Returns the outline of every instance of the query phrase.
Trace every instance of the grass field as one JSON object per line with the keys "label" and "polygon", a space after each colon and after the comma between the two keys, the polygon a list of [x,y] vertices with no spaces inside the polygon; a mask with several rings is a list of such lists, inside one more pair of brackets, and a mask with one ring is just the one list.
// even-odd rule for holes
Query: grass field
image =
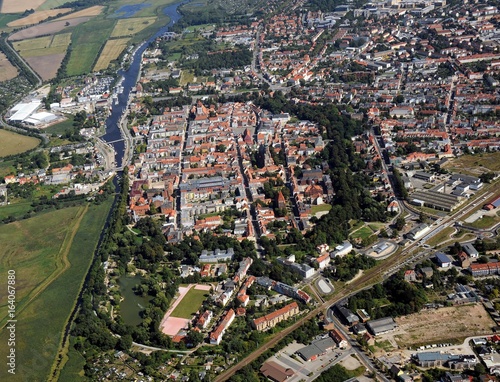
{"label": "grass field", "polygon": [[373,232],[369,227],[365,226],[361,228],[354,232],[350,235],[351,237],[356,239],[357,238],[365,239],[369,237],[373,234]]}
{"label": "grass field", "polygon": [[97,60],[97,57],[105,43],[108,39],[111,32],[114,27],[114,22],[110,22],[109,20],[94,20],[77,26],[72,36],[72,44],[73,48],[67,67],[67,75],[78,75],[91,72],[94,64]]}
{"label": "grass field", "polygon": [[332,206],[333,205],[327,204],[323,204],[319,205],[314,205],[311,207],[312,213],[313,215],[317,213],[318,212],[326,212],[331,210]]}
{"label": "grass field", "polygon": [[61,373],[58,382],[69,382],[86,381],[83,370],[86,362],[83,356],[79,352],[74,349],[74,338],[70,336],[70,345],[68,355],[68,360],[63,369]]}
{"label": "grass field", "polygon": [[6,130],[0,129],[0,157],[4,157],[25,152],[38,146],[40,142],[40,140],[36,138],[22,135]]}
{"label": "grass field", "polygon": [[4,53],[0,52],[0,82],[5,81],[12,79],[16,77],[18,73],[18,71],[16,67],[12,65],[5,55]]}
{"label": "grass field", "polygon": [[0,161],[0,177],[4,177],[8,175],[16,173],[16,162],[13,160],[7,160],[3,161]]}
{"label": "grass field", "polygon": [[18,202],[20,203],[9,204],[11,205],[0,206],[0,220],[2,220],[10,216],[14,217],[19,218],[23,216],[28,212],[34,209],[31,205],[31,202]]}
{"label": "grass field", "polygon": [[94,71],[99,71],[105,69],[109,66],[110,62],[118,58],[122,52],[126,48],[129,38],[122,38],[120,39],[116,39],[108,40],[105,45],[94,68]]}
{"label": "grass field", "polygon": [[70,114],[67,114],[66,117],[69,118],[61,122],[48,127],[45,130],[46,133],[51,134],[55,134],[60,135],[66,132],[68,129],[73,128],[74,117]]}
{"label": "grass field", "polygon": [[8,25],[10,23],[18,19],[21,16],[18,14],[0,14],[0,29],[5,29]]}
{"label": "grass field", "polygon": [[492,227],[496,224],[500,222],[500,217],[496,216],[493,216],[485,215],[480,219],[478,219],[472,223],[467,223],[468,226],[479,229],[487,229]]}
{"label": "grass field", "polygon": [[[0,239],[12,245],[3,247],[0,259],[0,276],[5,279],[7,270],[13,268],[16,272],[16,298],[17,304],[16,359],[18,367],[15,376],[7,375],[4,367],[0,371],[0,380],[19,381],[46,381],[58,353],[63,331],[92,258],[98,238],[111,204],[110,201],[100,206],[88,206],[67,208],[39,215],[33,218],[0,227]],[[6,310],[4,292],[0,302],[0,317],[3,326],[5,322]],[[7,333],[4,329],[0,335],[0,340],[6,343]],[[6,357],[6,347],[0,347],[0,356]]]}
{"label": "grass field", "polygon": [[142,18],[137,18],[121,19],[117,22],[111,34],[111,37],[118,37],[131,36],[141,31],[149,26],[155,22],[156,17],[140,17]]}
{"label": "grass field", "polygon": [[447,227],[434,236],[425,243],[432,247],[437,246],[439,246],[438,247],[447,242],[451,240],[452,240],[450,236],[452,234],[456,231],[455,228],[451,227]]}
{"label": "grass field", "polygon": [[485,172],[491,171],[496,172],[500,171],[500,152],[495,152],[493,153],[485,153],[470,155],[463,155],[458,158],[449,161],[444,167],[448,170],[455,172],[460,172],[466,174],[477,176]]}
{"label": "grass field", "polygon": [[187,293],[179,304],[172,312],[170,316],[189,319],[196,313],[210,292],[203,290],[198,290],[193,287]]}
{"label": "grass field", "polygon": [[74,1],[72,0],[45,0],[45,2],[36,10],[40,11],[43,10],[47,10],[64,5],[64,4]]}

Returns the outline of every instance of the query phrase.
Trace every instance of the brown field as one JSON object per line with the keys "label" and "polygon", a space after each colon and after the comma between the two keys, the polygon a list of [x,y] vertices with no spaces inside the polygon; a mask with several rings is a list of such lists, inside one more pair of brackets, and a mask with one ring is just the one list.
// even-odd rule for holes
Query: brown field
{"label": "brown field", "polygon": [[435,310],[427,310],[404,317],[396,318],[396,322],[399,326],[394,333],[394,337],[400,348],[414,347],[428,344],[451,343],[461,342],[468,337],[486,334],[490,334],[495,322],[490,317],[483,306],[478,304],[449,307],[442,308]]}
{"label": "brown field", "polygon": [[111,37],[131,36],[141,31],[149,26],[155,22],[156,17],[142,17],[138,18],[119,19],[115,27],[112,32]]}
{"label": "brown field", "polygon": [[0,157],[3,157],[16,154],[22,153],[31,149],[37,147],[40,142],[39,139],[22,135],[9,131],[1,129],[0,132]]}
{"label": "brown field", "polygon": [[94,71],[98,71],[104,69],[105,69],[109,66],[110,62],[117,58],[125,48],[129,39],[130,38],[123,38],[121,39],[108,40],[100,55],[98,60],[94,68]]}
{"label": "brown field", "polygon": [[95,16],[99,15],[102,11],[104,7],[105,6],[95,6],[88,8],[74,13],[63,16],[62,17],[57,19],[58,20],[65,20],[83,17]]}
{"label": "brown field", "polygon": [[58,53],[54,54],[41,56],[33,56],[25,58],[28,63],[44,81],[54,78],[65,56],[65,53]]}
{"label": "brown field", "polygon": [[42,5],[46,0],[30,0],[28,5],[25,1],[15,0],[2,0],[1,3],[0,13],[21,13],[28,9],[35,9]]}
{"label": "brown field", "polygon": [[500,152],[495,152],[491,153],[485,153],[470,155],[463,155],[457,158],[450,159],[443,167],[451,171],[464,173],[470,175],[477,176],[485,172],[491,171],[496,172],[500,171]]}
{"label": "brown field", "polygon": [[48,18],[49,17],[53,17],[58,15],[58,14],[70,12],[71,8],[60,8],[62,9],[57,9],[41,11],[36,11],[36,12],[25,17],[21,19],[8,23],[7,26],[12,27],[16,27],[29,25],[36,24]]}
{"label": "brown field", "polygon": [[[84,22],[88,21],[91,17],[81,17],[73,19],[69,21],[65,20],[53,21],[30,27],[22,30],[13,34],[9,37],[9,41],[17,41],[22,40],[48,35],[52,35],[62,31],[66,28],[73,27]],[[67,22],[70,25],[66,25]]]}
{"label": "brown field", "polygon": [[16,77],[18,73],[18,72],[17,68],[10,63],[5,55],[1,52],[0,53],[0,82],[12,79]]}

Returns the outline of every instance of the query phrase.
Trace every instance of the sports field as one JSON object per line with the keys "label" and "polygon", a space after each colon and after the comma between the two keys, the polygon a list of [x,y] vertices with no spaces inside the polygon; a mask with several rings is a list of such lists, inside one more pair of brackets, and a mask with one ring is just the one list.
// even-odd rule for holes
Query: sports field
{"label": "sports field", "polygon": [[110,62],[118,58],[122,52],[126,48],[129,38],[122,38],[120,39],[116,39],[108,40],[105,45],[94,68],[94,71],[99,71],[105,69],[109,66]]}
{"label": "sports field", "polygon": [[[97,206],[93,205],[67,208],[42,214],[26,220],[0,226],[0,242],[9,244],[0,248],[0,278],[7,280],[7,270],[14,270],[16,277],[16,357],[17,367],[15,376],[7,374],[6,368],[0,368],[0,380],[19,381],[46,381],[59,351],[63,331],[91,261],[98,238],[111,204],[108,202],[103,205]],[[7,331],[3,329],[7,318],[6,291],[4,282],[0,296],[0,341],[7,343]],[[0,347],[0,357],[7,358],[7,347]]]}
{"label": "sports field", "polygon": [[6,130],[0,129],[0,157],[5,157],[11,155],[22,153],[32,149],[38,146],[40,142],[40,140],[36,138],[22,135]]}
{"label": "sports field", "polygon": [[199,309],[204,301],[208,296],[211,285],[194,284],[190,284],[185,287],[179,287],[179,295],[172,305],[165,314],[160,325],[160,329],[165,335],[174,336],[182,329],[187,328],[192,317]]}

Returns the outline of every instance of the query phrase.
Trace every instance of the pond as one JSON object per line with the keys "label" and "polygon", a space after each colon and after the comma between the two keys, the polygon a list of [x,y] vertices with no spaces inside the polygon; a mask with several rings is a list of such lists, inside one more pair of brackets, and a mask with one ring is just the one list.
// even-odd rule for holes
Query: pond
{"label": "pond", "polygon": [[143,297],[135,294],[133,290],[134,286],[140,284],[142,279],[140,275],[136,275],[134,276],[122,276],[118,282],[121,294],[124,299],[120,304],[120,312],[125,324],[135,326],[141,323],[142,319],[139,313],[146,308],[152,298],[149,296]]}
{"label": "pond", "polygon": [[143,9],[151,6],[151,4],[145,3],[142,4],[124,5],[117,9],[114,14],[109,17],[116,18],[128,18],[132,17],[137,13]]}

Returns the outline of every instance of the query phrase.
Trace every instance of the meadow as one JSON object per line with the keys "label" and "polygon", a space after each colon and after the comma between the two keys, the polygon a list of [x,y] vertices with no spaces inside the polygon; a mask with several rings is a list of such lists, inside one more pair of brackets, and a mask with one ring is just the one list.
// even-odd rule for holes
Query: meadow
{"label": "meadow", "polygon": [[156,17],[140,17],[142,18],[137,18],[121,19],[117,22],[111,34],[111,37],[117,37],[132,36],[146,28],[155,22]]}
{"label": "meadow", "polygon": [[[13,269],[16,273],[16,319],[18,320],[16,328],[16,359],[18,366],[15,376],[7,376],[5,368],[0,369],[0,380],[22,381],[46,381],[58,356],[66,357],[65,351],[60,352],[62,335],[89,266],[111,203],[110,201],[99,206],[92,205],[68,208],[41,214],[29,219],[5,225],[0,227],[0,240],[11,245],[4,246],[0,253],[0,277],[6,279],[7,269]],[[5,324],[7,309],[3,296],[0,300],[0,328]],[[7,342],[7,333],[4,329],[0,335],[0,341]],[[6,357],[6,347],[0,347],[0,356]]]}
{"label": "meadow", "polygon": [[6,130],[0,129],[0,157],[4,157],[25,152],[29,150],[33,149],[39,145],[40,140],[36,138],[22,135]]}

